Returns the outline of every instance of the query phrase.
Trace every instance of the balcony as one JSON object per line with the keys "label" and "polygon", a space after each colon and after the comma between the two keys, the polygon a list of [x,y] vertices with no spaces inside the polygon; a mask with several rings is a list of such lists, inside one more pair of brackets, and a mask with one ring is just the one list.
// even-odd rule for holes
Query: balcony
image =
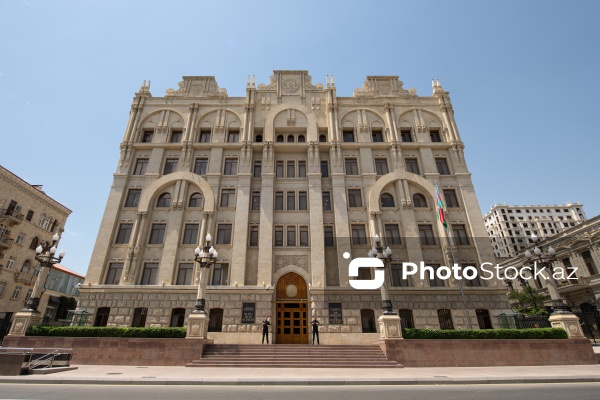
{"label": "balcony", "polygon": [[0,222],[8,226],[13,226],[19,224],[23,221],[24,217],[20,212],[13,208],[14,209],[6,209],[0,210]]}
{"label": "balcony", "polygon": [[23,272],[19,272],[15,274],[15,282],[19,283],[23,283],[26,285],[32,285],[35,281],[37,277],[34,275],[27,273]]}
{"label": "balcony", "polygon": [[0,250],[7,249],[11,247],[13,245],[14,239],[13,239],[8,236],[4,234],[0,235]]}

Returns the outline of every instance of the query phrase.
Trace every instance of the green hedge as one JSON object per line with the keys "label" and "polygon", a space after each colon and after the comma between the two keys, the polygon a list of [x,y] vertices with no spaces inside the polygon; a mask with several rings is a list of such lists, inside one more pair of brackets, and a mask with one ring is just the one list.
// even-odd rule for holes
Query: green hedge
{"label": "green hedge", "polygon": [[403,335],[404,339],[568,339],[565,329],[555,328],[533,328],[531,329],[497,329],[475,330],[451,330],[429,329],[403,329]]}
{"label": "green hedge", "polygon": [[26,336],[51,336],[74,337],[126,337],[149,338],[185,338],[186,334],[186,328],[182,327],[158,328],[142,328],[120,327],[96,327],[68,326],[64,327],[34,326],[27,329]]}

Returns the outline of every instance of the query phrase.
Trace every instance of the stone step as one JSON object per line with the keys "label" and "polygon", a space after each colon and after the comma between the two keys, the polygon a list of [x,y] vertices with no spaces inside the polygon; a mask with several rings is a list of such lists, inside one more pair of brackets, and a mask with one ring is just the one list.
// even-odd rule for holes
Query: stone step
{"label": "stone step", "polygon": [[403,366],[391,361],[383,361],[378,363],[374,362],[370,363],[362,362],[364,363],[330,362],[315,363],[295,362],[275,362],[267,364],[263,362],[245,362],[241,361],[235,362],[209,362],[205,360],[201,360],[204,362],[195,362],[187,364],[186,367],[250,367],[273,368],[402,368]]}

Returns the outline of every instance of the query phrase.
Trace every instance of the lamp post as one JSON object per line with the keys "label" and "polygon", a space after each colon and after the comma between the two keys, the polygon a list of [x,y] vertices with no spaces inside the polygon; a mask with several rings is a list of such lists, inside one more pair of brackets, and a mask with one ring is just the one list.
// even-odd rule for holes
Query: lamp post
{"label": "lamp post", "polygon": [[59,251],[57,256],[57,244],[60,238],[58,234],[54,234],[52,238],[52,243],[45,243],[37,247],[35,259],[40,263],[40,270],[33,288],[31,297],[27,302],[24,309],[15,314],[13,323],[8,336],[24,336],[28,328],[40,324],[42,320],[41,314],[38,310],[40,299],[44,289],[48,276],[53,264],[60,263],[65,254],[64,250]]}
{"label": "lamp post", "polygon": [[212,239],[210,233],[206,235],[205,244],[202,249],[198,246],[195,250],[195,254],[194,261],[197,262],[200,268],[200,275],[197,296],[194,313],[205,314],[205,307],[206,303],[205,298],[207,282],[210,269],[215,263],[219,254],[210,243]]}
{"label": "lamp post", "polygon": [[[384,270],[389,270],[389,266],[392,259],[392,251],[389,246],[385,250],[382,245],[380,237],[376,234],[374,239],[375,241],[375,245],[368,253],[368,257],[376,257],[382,261],[384,265]],[[387,286],[387,280],[384,276],[384,281],[380,289],[382,299],[381,304],[384,315],[394,315],[392,303],[389,294]]]}

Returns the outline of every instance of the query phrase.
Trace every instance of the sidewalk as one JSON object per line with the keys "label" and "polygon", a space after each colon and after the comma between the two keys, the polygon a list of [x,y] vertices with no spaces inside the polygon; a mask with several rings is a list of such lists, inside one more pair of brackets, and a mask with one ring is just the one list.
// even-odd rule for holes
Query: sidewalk
{"label": "sidewalk", "polygon": [[111,366],[81,365],[78,369],[45,375],[9,376],[0,376],[0,383],[62,384],[145,385],[334,385],[422,385],[535,383],[600,382],[600,365],[562,366],[492,367],[436,368],[334,368],[223,368]]}

